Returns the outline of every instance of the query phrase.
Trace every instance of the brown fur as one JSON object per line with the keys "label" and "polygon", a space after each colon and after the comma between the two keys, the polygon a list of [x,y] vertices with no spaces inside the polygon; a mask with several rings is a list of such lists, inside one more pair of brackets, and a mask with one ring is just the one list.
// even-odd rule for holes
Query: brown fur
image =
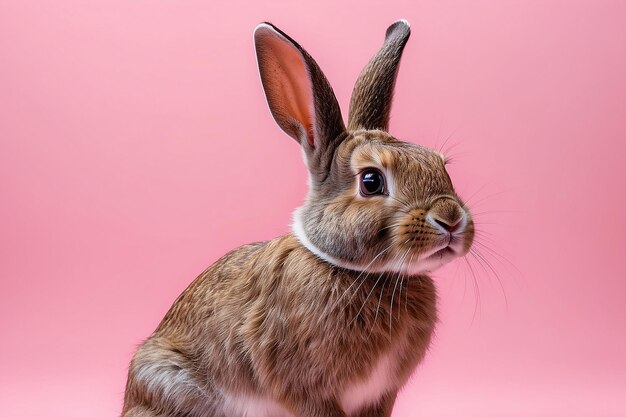
{"label": "brown fur", "polygon": [[[384,45],[359,77],[351,105],[351,130],[346,131],[333,92],[315,61],[293,39],[269,24],[258,26],[255,36],[261,77],[272,113],[281,128],[302,145],[311,177],[308,199],[296,214],[294,229],[301,232],[235,249],[203,272],[178,298],[153,334],[137,351],[130,366],[123,411],[123,417],[181,416],[194,417],[239,417],[236,401],[268,399],[296,417],[347,417],[341,402],[347,388],[368,380],[382,357],[388,358],[388,377],[380,394],[351,413],[355,417],[389,417],[397,393],[426,353],[436,321],[436,293],[432,280],[422,272],[411,269],[430,259],[436,266],[468,251],[474,235],[470,213],[455,193],[441,156],[434,151],[398,140],[385,131],[400,54],[410,33],[405,22],[397,22],[388,29]],[[374,167],[385,174],[387,193],[364,197],[359,191],[361,171]],[[460,243],[460,252],[429,255],[443,240]],[[462,233],[446,233],[436,222],[452,225],[465,218]],[[379,102],[367,104],[373,93]]]}
{"label": "brown fur", "polygon": [[[396,381],[389,391],[395,393],[425,353],[435,321],[435,291],[432,281],[426,277],[403,278],[399,288],[391,285],[401,280],[397,273],[363,274],[335,267],[318,259],[290,234],[265,243],[250,245],[234,250],[205,271],[178,299],[149,340],[138,352],[131,365],[131,377],[146,362],[163,361],[188,370],[203,392],[210,392],[215,385],[228,391],[272,396],[299,415],[306,415],[300,409],[309,407],[312,411],[320,404],[334,400],[336,388],[366,376],[374,365],[381,352],[396,351],[397,359],[395,366]],[[150,395],[142,384],[130,377],[127,388],[125,410],[138,406],[147,406],[166,415],[175,415],[177,403],[165,403],[157,396]],[[207,407],[191,394],[182,408]],[[358,276],[359,289],[349,288]]]}

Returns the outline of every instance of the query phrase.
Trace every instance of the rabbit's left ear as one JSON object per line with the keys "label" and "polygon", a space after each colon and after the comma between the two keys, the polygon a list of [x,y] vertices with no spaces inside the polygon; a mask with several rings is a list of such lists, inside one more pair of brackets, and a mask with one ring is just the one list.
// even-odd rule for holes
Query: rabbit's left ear
{"label": "rabbit's left ear", "polygon": [[330,84],[315,61],[300,45],[279,29],[269,23],[262,23],[255,28],[254,37],[258,64],[262,83],[272,115],[281,129],[302,145],[309,161],[309,170],[323,170],[323,162],[345,136],[345,128],[338,103]]}
{"label": "rabbit's left ear", "polygon": [[410,35],[410,24],[405,20],[398,20],[387,29],[384,42],[377,54],[373,56],[361,73],[355,85],[350,102],[348,125],[348,130],[366,129],[370,130],[377,129],[387,131],[394,87],[401,55]]}

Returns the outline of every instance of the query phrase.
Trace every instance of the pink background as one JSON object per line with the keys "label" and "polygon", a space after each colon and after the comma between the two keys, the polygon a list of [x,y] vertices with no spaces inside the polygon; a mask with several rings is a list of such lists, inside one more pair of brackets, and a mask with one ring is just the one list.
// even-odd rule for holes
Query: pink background
{"label": "pink background", "polygon": [[402,16],[411,22],[413,32],[400,69],[391,130],[398,137],[433,147],[453,145],[450,172],[461,194],[473,203],[483,246],[476,245],[499,275],[472,259],[478,291],[466,262],[459,260],[435,274],[440,294],[441,322],[429,356],[401,395],[393,416],[626,416],[626,237],[626,3],[622,1],[351,1],[331,2],[89,1],[0,1],[0,414],[9,417],[112,417],[120,412],[127,364],[137,344],[153,330],[175,298],[199,272],[232,247],[286,233],[292,211],[305,196],[306,175],[297,146],[276,127],[266,107],[254,60],[251,31],[259,21],[270,20],[302,43],[318,61],[332,83],[345,113],[354,79],[381,43],[386,26]]}

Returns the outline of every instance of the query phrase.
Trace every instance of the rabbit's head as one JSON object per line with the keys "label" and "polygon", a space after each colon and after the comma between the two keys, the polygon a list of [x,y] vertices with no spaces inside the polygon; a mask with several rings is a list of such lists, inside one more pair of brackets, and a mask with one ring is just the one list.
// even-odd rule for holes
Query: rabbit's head
{"label": "rabbit's head", "polygon": [[337,100],[326,78],[314,60],[300,45],[279,29],[268,23],[261,24],[255,29],[254,38],[261,79],[272,115],[281,128],[301,145],[309,175],[309,191],[305,204],[295,212],[293,230],[300,242],[321,258],[340,267],[371,272],[393,271],[414,274],[430,271],[468,252],[473,241],[474,227],[470,212],[455,192],[442,155],[434,150],[398,140],[387,132],[394,85],[402,52],[410,34],[409,22],[401,20],[392,24],[387,30],[383,45],[362,71],[352,93],[347,128],[344,124]]}

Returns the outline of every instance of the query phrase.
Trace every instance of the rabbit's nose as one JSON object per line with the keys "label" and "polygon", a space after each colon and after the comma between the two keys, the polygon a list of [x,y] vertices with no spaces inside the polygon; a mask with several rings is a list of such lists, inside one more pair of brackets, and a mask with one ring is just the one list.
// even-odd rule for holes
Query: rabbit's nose
{"label": "rabbit's nose", "polygon": [[458,229],[460,228],[461,224],[462,218],[460,217],[455,220],[443,219],[432,216],[432,221],[445,230],[450,233],[452,233]]}
{"label": "rabbit's nose", "polygon": [[441,200],[434,204],[429,211],[426,218],[429,223],[437,229],[442,230],[449,233],[453,233],[463,228],[465,215],[464,211],[458,203],[450,199],[444,199],[446,200]]}

